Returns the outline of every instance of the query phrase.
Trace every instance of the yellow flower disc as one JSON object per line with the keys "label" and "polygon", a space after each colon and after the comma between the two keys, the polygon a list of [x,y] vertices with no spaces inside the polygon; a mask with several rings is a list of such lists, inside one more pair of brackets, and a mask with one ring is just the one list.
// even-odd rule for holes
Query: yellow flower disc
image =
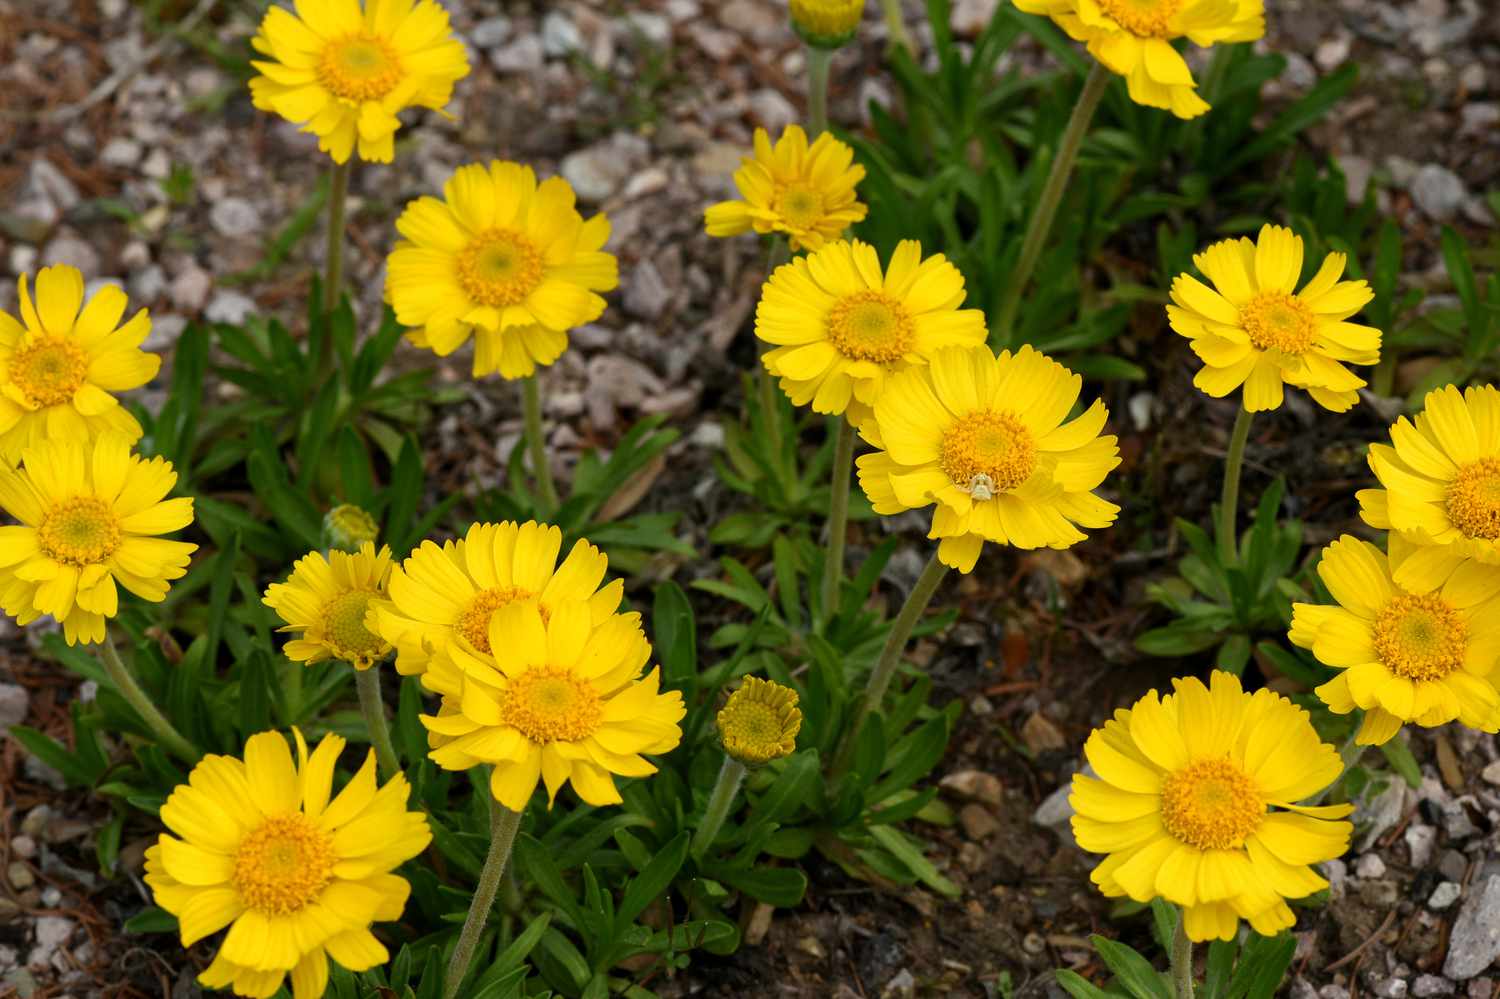
{"label": "yellow flower disc", "polygon": [[277,612],[286,625],[279,630],[296,635],[282,649],[290,660],[310,664],[328,659],[348,662],[357,670],[368,669],[392,651],[392,645],[370,628],[372,606],[382,599],[391,570],[391,553],[385,545],[378,550],[367,540],[354,552],[330,551],[326,557],[321,552],[311,552],[296,562],[292,573],[285,582],[269,585],[262,601]]}
{"label": "yellow flower disc", "polygon": [[1168,833],[1185,844],[1204,850],[1240,849],[1260,825],[1266,814],[1266,806],[1255,783],[1239,766],[1227,759],[1210,759],[1199,761],[1168,775],[1162,783],[1161,820]]}
{"label": "yellow flower disc", "polygon": [[741,686],[730,695],[724,707],[718,712],[716,721],[725,750],[731,757],[743,763],[757,765],[790,755],[796,750],[795,741],[803,720],[796,691],[788,687],[756,677],[746,677]]}

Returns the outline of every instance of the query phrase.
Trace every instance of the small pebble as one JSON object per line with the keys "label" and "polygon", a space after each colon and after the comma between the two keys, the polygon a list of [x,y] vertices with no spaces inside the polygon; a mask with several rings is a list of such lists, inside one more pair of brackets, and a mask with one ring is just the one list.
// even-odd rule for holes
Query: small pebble
{"label": "small pebble", "polygon": [[1459,885],[1451,881],[1443,881],[1438,884],[1429,897],[1427,905],[1434,910],[1443,910],[1452,906],[1461,897],[1461,889]]}
{"label": "small pebble", "polygon": [[1367,853],[1360,857],[1356,864],[1355,872],[1356,876],[1362,879],[1374,879],[1382,877],[1386,872],[1386,866],[1380,855],[1373,853]]}
{"label": "small pebble", "polygon": [[28,865],[20,861],[12,861],[7,868],[7,881],[14,890],[21,891],[30,887],[35,883],[35,876]]}
{"label": "small pebble", "polygon": [[11,839],[10,848],[12,853],[22,859],[29,859],[35,856],[37,849],[36,842],[31,836],[19,835]]}

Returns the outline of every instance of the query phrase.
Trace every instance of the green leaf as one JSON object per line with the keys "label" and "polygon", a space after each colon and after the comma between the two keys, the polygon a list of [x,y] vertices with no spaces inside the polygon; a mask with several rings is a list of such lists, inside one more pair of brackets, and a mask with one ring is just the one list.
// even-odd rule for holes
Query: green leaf
{"label": "green leaf", "polygon": [[899,741],[887,755],[888,770],[869,792],[868,800],[878,802],[908,787],[929,774],[941,759],[948,743],[950,732],[947,714],[938,714],[927,721],[913,734]]}
{"label": "green leaf", "polygon": [[1112,994],[1096,987],[1071,970],[1060,969],[1055,972],[1055,982],[1076,999],[1112,999]]}
{"label": "green leaf", "polygon": [[1222,633],[1179,621],[1159,628],[1149,630],[1137,636],[1134,643],[1138,650],[1149,655],[1168,657],[1181,657],[1204,651],[1219,643]]}
{"label": "green leaf", "polygon": [[894,827],[886,825],[877,825],[869,827],[869,833],[878,845],[898,860],[919,880],[937,892],[949,898],[958,898],[962,892],[953,882],[942,875],[909,838]]}
{"label": "green leaf", "polygon": [[1229,636],[1220,646],[1215,661],[1217,668],[1238,676],[1242,673],[1249,660],[1251,649],[1247,635],[1237,633]]}
{"label": "green leaf", "polygon": [[665,846],[660,849],[647,867],[627,883],[616,917],[616,926],[622,928],[632,923],[641,912],[667,888],[686,859],[689,847],[689,834],[683,830]]}
{"label": "green leaf", "polygon": [[125,921],[122,930],[127,934],[176,933],[178,929],[178,922],[175,916],[155,906],[149,906]]}
{"label": "green leaf", "polygon": [[94,784],[103,773],[92,773],[79,757],[51,737],[33,728],[22,725],[13,725],[8,730],[10,735],[42,762],[60,773],[68,784],[79,787],[88,787]]}
{"label": "green leaf", "polygon": [[1225,999],[1272,999],[1286,974],[1296,950],[1296,938],[1288,932],[1271,938],[1250,934],[1226,993]]}
{"label": "green leaf", "polygon": [[1403,737],[1399,735],[1380,745],[1380,750],[1393,770],[1402,777],[1411,788],[1416,789],[1420,787],[1422,778],[1419,765]]}
{"label": "green leaf", "polygon": [[673,582],[667,581],[658,587],[654,596],[652,622],[654,630],[655,650],[661,664],[663,685],[670,689],[694,689],[697,678],[697,645],[696,622],[692,606],[682,588]]}
{"label": "green leaf", "polygon": [[1090,938],[1101,958],[1120,982],[1135,999],[1172,999],[1171,990],[1163,975],[1153,969],[1149,961],[1130,946],[1093,934]]}
{"label": "green leaf", "polygon": [[710,867],[707,872],[710,876],[743,892],[759,902],[778,907],[787,908],[799,905],[803,899],[807,886],[806,875],[794,868],[760,866],[747,869],[736,869],[721,867]]}

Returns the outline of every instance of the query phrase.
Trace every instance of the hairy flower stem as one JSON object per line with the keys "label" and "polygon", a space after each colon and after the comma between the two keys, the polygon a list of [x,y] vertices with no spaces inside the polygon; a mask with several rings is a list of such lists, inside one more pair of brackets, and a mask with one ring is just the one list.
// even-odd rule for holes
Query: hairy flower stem
{"label": "hairy flower stem", "polygon": [[[343,274],[343,250],[345,239],[345,213],[348,185],[353,163],[352,157],[343,163],[332,166],[328,198],[328,215],[327,242],[323,288],[323,312],[331,315],[341,300]],[[316,366],[320,384],[331,373],[334,355],[332,329],[326,328],[320,345]]]}
{"label": "hairy flower stem", "polygon": [[1073,171],[1082,142],[1099,103],[1108,88],[1112,73],[1096,61],[1088,76],[1057,148],[1051,167],[1028,224],[1016,266],[1009,276],[990,339],[992,347],[1006,348],[1011,345],[1014,324],[1019,305],[1048,237],[1064,191]]}
{"label": "hairy flower stem", "polygon": [[884,17],[891,47],[903,49],[915,59],[916,50],[914,42],[905,22],[900,0],[881,0]]}
{"label": "hairy flower stem", "polygon": [[543,433],[539,384],[537,373],[522,379],[526,442],[529,448],[532,470],[542,502],[548,515],[555,512],[558,506],[558,498],[546,449],[546,443]]}
{"label": "hairy flower stem", "polygon": [[746,766],[726,753],[723,763],[701,821],[691,841],[690,852],[695,857],[700,857],[709,849],[725,821],[747,771]]}
{"label": "hairy flower stem", "polygon": [[388,779],[401,771],[400,764],[391,739],[380,689],[379,664],[364,670],[355,670],[357,692],[362,713],[368,729],[372,746],[376,754],[378,766],[382,776]]}
{"label": "hairy flower stem", "polygon": [[837,416],[838,425],[832,469],[830,512],[828,524],[829,533],[822,580],[821,611],[825,620],[832,619],[837,609],[840,583],[843,576],[851,477],[853,473],[855,429],[846,417]]}
{"label": "hairy flower stem", "polygon": [[146,724],[160,743],[186,763],[195,764],[202,756],[201,752],[176,729],[155,706],[122,661],[111,636],[106,632],[105,638],[97,647],[99,659],[118,692],[131,706]]}
{"label": "hairy flower stem", "polygon": [[1185,926],[1186,917],[1185,910],[1179,909],[1171,946],[1170,965],[1175,999],[1193,999],[1194,991],[1193,964],[1193,945],[1187,934]]}
{"label": "hairy flower stem", "polygon": [[808,139],[813,140],[826,131],[828,124],[827,106],[830,68],[832,52],[822,47],[807,45],[806,50],[806,63],[808,83]]}
{"label": "hairy flower stem", "polygon": [[914,627],[927,607],[948,569],[934,552],[899,611],[883,646],[875,667],[869,678],[864,698],[845,733],[833,770],[836,775],[847,768],[859,731],[869,716],[879,710]]}
{"label": "hairy flower stem", "polygon": [[1238,556],[1238,497],[1244,454],[1253,415],[1241,405],[1233,426],[1226,456],[1217,537],[1221,560],[1226,567],[1236,563]]}
{"label": "hairy flower stem", "polygon": [[493,793],[486,788],[484,792],[490,806],[491,843],[460,935],[450,959],[444,980],[443,999],[454,999],[471,962],[476,945],[483,930],[508,863],[522,814],[509,809],[494,799]]}

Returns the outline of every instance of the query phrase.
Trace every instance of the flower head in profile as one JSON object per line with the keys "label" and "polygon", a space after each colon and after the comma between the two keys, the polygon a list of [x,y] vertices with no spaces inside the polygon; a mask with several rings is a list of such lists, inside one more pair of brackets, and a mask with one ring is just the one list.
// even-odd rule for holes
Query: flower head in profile
{"label": "flower head in profile", "polygon": [[1466,558],[1500,565],[1500,391],[1489,385],[1462,390],[1450,385],[1427,394],[1423,411],[1412,420],[1403,417],[1390,427],[1391,444],[1372,444],[1367,460],[1381,487],[1357,492],[1363,519],[1372,526],[1396,532],[1419,549],[1396,570],[1395,580],[1406,589],[1433,590]]}
{"label": "flower head in profile", "polygon": [[567,347],[567,331],[599,318],[607,304],[600,294],[618,286],[617,258],[604,250],[611,224],[602,213],[585,221],[575,206],[575,193],[566,180],[556,176],[538,183],[532,168],[509,162],[460,166],[445,186],[443,200],[428,195],[409,203],[395,225],[402,238],[389,257],[385,293],[413,344],[446,357],[473,337],[475,343],[472,372],[476,378],[496,373],[507,379],[527,377],[539,366],[553,363]]}
{"label": "flower head in profile", "polygon": [[20,524],[0,527],[0,606],[22,626],[45,614],[61,622],[67,644],[101,642],[105,637],[105,621],[118,613],[118,586],[152,603],[164,600],[171,581],[183,577],[196,545],[158,537],[189,526],[194,518],[192,498],[166,498],[178,479],[171,464],[160,457],[146,460],[131,454],[128,438],[108,431],[91,443],[68,440],[45,441],[23,451],[20,469],[0,468],[0,507]]}
{"label": "flower head in profile", "polygon": [[1051,17],[1074,39],[1085,43],[1089,52],[1109,70],[1125,78],[1130,98],[1140,105],[1170,110],[1178,118],[1193,118],[1209,110],[1209,105],[1198,95],[1189,65],[1170,42],[1183,36],[1199,46],[1259,40],[1265,33],[1264,0],[1014,0],[1015,6],[1022,11]]}
{"label": "flower head in profile", "polygon": [[740,763],[758,765],[791,755],[796,750],[796,737],[801,728],[802,718],[796,691],[784,685],[752,676],[746,677],[741,686],[732,693],[715,718],[725,752]]}
{"label": "flower head in profile", "polygon": [[1500,694],[1494,683],[1496,665],[1500,665],[1500,566],[1467,559],[1444,573],[1437,587],[1411,590],[1398,584],[1393,571],[1420,552],[1398,534],[1389,535],[1390,557],[1369,543],[1346,535],[1324,548],[1317,572],[1337,602],[1335,606],[1295,603],[1289,637],[1294,644],[1312,650],[1320,661],[1341,671],[1315,692],[1337,714],[1363,709],[1364,719],[1356,741],[1362,745],[1385,743],[1407,722],[1431,728],[1454,720],[1488,732],[1500,731]]}
{"label": "flower head in profile", "polygon": [[1328,885],[1309,865],[1336,858],[1347,850],[1353,826],[1344,819],[1353,805],[1297,805],[1338,779],[1343,767],[1337,750],[1319,740],[1306,711],[1267,689],[1246,693],[1235,676],[1216,670],[1207,686],[1195,678],[1173,680],[1175,692],[1159,698],[1155,690],[1093,732],[1084,750],[1098,777],[1076,775],[1072,784],[1073,830],[1082,849],[1107,855],[1091,875],[1105,895],[1147,902],[1158,897],[1183,908],[1187,934],[1191,940],[1233,939],[1242,918],[1259,934],[1274,935],[1296,922],[1285,900],[1305,897]]}
{"label": "flower head in profile", "polygon": [[391,552],[385,545],[377,551],[372,542],[364,542],[356,552],[332,551],[325,557],[321,552],[312,551],[297,561],[288,580],[268,586],[262,601],[286,623],[279,631],[296,635],[283,648],[288,659],[310,665],[329,658],[350,663],[357,670],[367,670],[389,653],[393,646],[367,627],[371,605],[383,597],[391,569]]}
{"label": "flower head in profile", "polygon": [[642,777],[657,771],[641,754],[665,753],[679,744],[685,708],[679,691],[660,692],[658,668],[642,676],[651,652],[637,614],[614,614],[598,622],[588,602],[558,602],[546,615],[535,600],[508,602],[489,621],[489,653],[480,652],[467,642],[451,642],[422,675],[422,685],[443,695],[439,715],[421,717],[429,731],[432,760],[445,769],[466,770],[480,763],[492,765],[491,789],[497,801],[513,811],[523,810],[539,782],[545,783],[550,805],[563,785],[570,782],[580,799],[594,806],[621,802],[613,776]]}
{"label": "flower head in profile", "polygon": [[150,331],[150,320],[144,308],[121,325],[127,305],[126,294],[114,284],[102,287],[86,302],[82,272],[68,265],[56,265],[37,272],[33,301],[25,274],[18,280],[19,320],[0,310],[0,460],[14,467],[24,448],[48,439],[72,439],[84,443],[110,431],[123,435],[131,444],[143,435],[139,422],[110,393],[139,387],[157,375],[161,359],[138,348]]}
{"label": "flower head in profile", "polygon": [[712,237],[736,236],[752,230],[760,234],[785,233],[793,250],[816,250],[841,237],[850,226],[865,219],[868,207],[857,199],[856,187],[866,174],[863,166],[853,163],[854,149],[825,132],[810,144],[801,126],[788,125],[774,146],[764,128],[755,130],[753,158],[745,158],[733,177],[741,199],[725,201],[711,206],[705,212],[706,231]]}
{"label": "flower head in profile", "polygon": [[269,8],[251,45],[265,58],[251,61],[259,75],[250,80],[251,97],[256,108],[274,113],[319,137],[319,148],[342,165],[356,152],[365,161],[390,162],[394,154],[394,136],[401,124],[397,116],[406,107],[442,108],[449,102],[455,82],[470,72],[463,46],[451,33],[447,12],[434,0],[321,0],[296,0],[295,12],[274,4]]}
{"label": "flower head in profile", "polygon": [[295,729],[296,762],[279,732],[263,732],[248,739],[243,760],[228,756],[206,755],[168,798],[159,815],[168,830],[146,853],[145,879],[158,906],[177,917],[183,946],[188,947],[228,926],[213,963],[198,977],[201,985],[259,999],[274,995],[289,974],[293,999],[320,999],[328,984],[330,959],[352,972],[385,964],[389,953],[370,931],[371,923],[399,919],[410,887],[393,869],[421,853],[432,838],[424,814],[407,810],[409,787],[401,774],[378,787],[374,752],[337,795],[333,795],[334,769],[346,740],[330,733],[309,753],[301,732]]}
{"label": "flower head in profile", "polygon": [[438,544],[427,540],[391,573],[385,600],[374,606],[370,620],[377,632],[397,650],[396,669],[404,675],[422,674],[435,654],[460,639],[482,655],[490,654],[490,622],[496,610],[518,600],[535,600],[545,619],[560,602],[585,601],[596,624],[618,609],[623,598],[623,580],[603,584],[608,558],[593,545],[580,539],[559,566],[562,532],[558,527],[530,522],[474,523],[460,540]]}
{"label": "flower head in profile", "polygon": [[1347,260],[1342,253],[1328,254],[1313,279],[1296,292],[1303,266],[1303,240],[1285,227],[1263,226],[1255,243],[1240,237],[1215,244],[1193,258],[1196,266],[1214,285],[1212,289],[1188,274],[1179,275],[1173,282],[1167,314],[1172,328],[1185,337],[1204,364],[1193,384],[1212,397],[1221,398],[1243,385],[1243,406],[1249,413],[1276,409],[1282,404],[1284,384],[1305,389],[1320,406],[1338,413],[1350,409],[1365,382],[1343,364],[1373,365],[1379,361],[1381,331],[1348,321],[1374,297],[1366,281],[1340,281]]}
{"label": "flower head in profile", "polygon": [[794,29],[807,44],[818,48],[837,49],[851,40],[861,21],[866,0],[789,0],[789,10]]}
{"label": "flower head in profile", "polygon": [[944,347],[983,345],[986,333],[982,311],[960,308],[965,298],[964,276],[939,253],[923,260],[919,242],[901,241],[884,270],[873,247],[866,243],[838,241],[777,268],[763,288],[756,315],[755,335],[772,346],[762,360],[795,405],[810,405],[817,413],[844,414],[856,427],[865,420],[889,377],[911,366],[923,365]]}
{"label": "flower head in profile", "polygon": [[1115,436],[1101,434],[1109,414],[1101,400],[1073,420],[1066,420],[1079,397],[1082,378],[1030,347],[996,356],[982,346],[942,350],[925,366],[912,368],[892,378],[859,433],[877,450],[858,459],[858,479],[877,513],[887,515],[936,504],[929,538],[941,539],[937,555],[942,563],[966,573],[973,569],[985,540],[1025,548],[1066,548],[1086,538],[1079,528],[1103,528],[1113,523],[1119,508],[1092,493],[1120,462]]}

